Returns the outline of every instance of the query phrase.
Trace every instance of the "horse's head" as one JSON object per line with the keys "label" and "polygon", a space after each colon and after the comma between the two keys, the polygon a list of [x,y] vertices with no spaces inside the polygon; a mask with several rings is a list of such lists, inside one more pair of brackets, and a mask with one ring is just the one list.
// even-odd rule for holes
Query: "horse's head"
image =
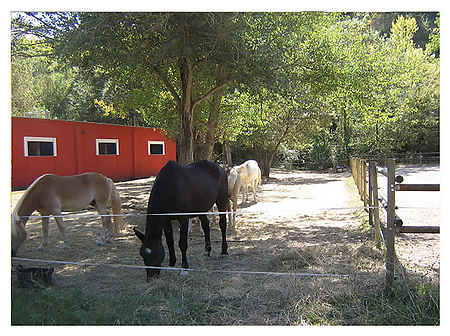
{"label": "horse's head", "polygon": [[[134,231],[136,235],[141,241],[142,245],[140,249],[140,254],[143,259],[146,266],[160,267],[165,256],[165,252],[161,240],[147,240],[144,234],[134,227]],[[147,273],[147,281],[149,281],[151,277],[156,276],[154,275],[159,275],[160,271],[159,269],[146,269]]]}
{"label": "horse's head", "polygon": [[18,249],[25,240],[27,236],[24,226],[25,224],[25,219],[22,219],[14,212],[11,219],[11,253],[13,257],[15,257]]}

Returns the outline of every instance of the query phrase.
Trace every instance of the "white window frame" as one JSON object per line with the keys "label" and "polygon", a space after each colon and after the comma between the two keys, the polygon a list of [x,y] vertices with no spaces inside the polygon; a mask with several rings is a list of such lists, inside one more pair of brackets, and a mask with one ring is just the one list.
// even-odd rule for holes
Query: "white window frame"
{"label": "white window frame", "polygon": [[[108,155],[119,155],[119,139],[96,139],[96,154],[97,156]],[[112,143],[116,144],[116,154],[100,154],[99,148],[99,144],[102,143]]]}
{"label": "white window frame", "polygon": [[[57,149],[56,138],[50,137],[33,137],[25,136],[24,139],[24,153],[25,157],[56,157],[57,155]],[[28,142],[49,142],[53,143],[53,154],[52,156],[48,155],[42,155],[35,156],[37,155],[32,155],[30,156],[28,152]]]}
{"label": "white window frame", "polygon": [[[165,155],[165,142],[163,141],[148,141],[148,155]],[[151,151],[151,145],[153,144],[162,145],[162,154],[152,154]]]}

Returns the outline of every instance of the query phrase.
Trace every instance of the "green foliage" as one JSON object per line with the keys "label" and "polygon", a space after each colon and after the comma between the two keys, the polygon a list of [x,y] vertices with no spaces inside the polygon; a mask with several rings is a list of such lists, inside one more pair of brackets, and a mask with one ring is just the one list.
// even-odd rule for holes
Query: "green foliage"
{"label": "green foliage", "polygon": [[11,108],[13,116],[25,116],[28,112],[30,113],[34,110],[38,96],[33,87],[33,66],[31,63],[13,56],[11,67]]}
{"label": "green foliage", "polygon": [[[363,13],[351,14],[306,12],[288,13],[84,13],[17,13],[12,17],[12,109],[14,115],[23,115],[28,112],[49,113],[53,118],[139,123],[164,128],[175,137],[181,134],[180,106],[185,88],[179,83],[183,75],[180,60],[188,60],[192,66],[192,87],[188,90],[193,114],[193,138],[199,143],[209,141],[236,143],[236,148],[243,148],[271,163],[280,147],[299,150],[321,167],[354,155],[374,157],[406,152],[439,151],[440,72],[439,47],[440,18],[436,13]],[[418,34],[429,31],[428,43],[417,43]],[[29,33],[37,37],[30,40]]]}
{"label": "green foliage", "polygon": [[430,34],[429,42],[426,45],[426,51],[430,54],[436,54],[437,57],[439,57],[440,45],[440,16],[438,15],[435,20],[435,28],[433,28]]}

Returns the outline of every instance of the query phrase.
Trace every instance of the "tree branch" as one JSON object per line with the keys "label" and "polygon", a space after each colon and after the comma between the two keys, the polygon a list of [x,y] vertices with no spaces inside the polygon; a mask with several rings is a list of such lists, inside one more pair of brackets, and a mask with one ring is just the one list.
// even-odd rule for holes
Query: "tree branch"
{"label": "tree branch", "polygon": [[206,93],[202,96],[192,102],[193,107],[194,107],[201,102],[212,95],[213,94],[226,86],[233,81],[233,79],[229,79],[212,89]]}
{"label": "tree branch", "polygon": [[172,94],[178,105],[181,103],[181,99],[175,89],[173,85],[172,85],[167,77],[168,76],[163,75],[156,66],[152,65],[150,65],[150,67],[160,80],[164,83],[167,88]]}

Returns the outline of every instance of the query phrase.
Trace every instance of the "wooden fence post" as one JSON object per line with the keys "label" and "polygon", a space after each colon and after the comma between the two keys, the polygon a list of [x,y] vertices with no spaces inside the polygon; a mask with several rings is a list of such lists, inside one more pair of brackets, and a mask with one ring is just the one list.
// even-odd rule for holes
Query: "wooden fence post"
{"label": "wooden fence post", "polygon": [[380,225],[379,208],[378,193],[377,172],[376,165],[376,161],[369,161],[369,198],[370,202],[369,203],[371,208],[369,210],[369,218],[372,222],[374,227],[374,239],[377,245],[381,242]]}
{"label": "wooden fence post", "polygon": [[367,183],[366,185],[367,177],[367,163],[363,160],[361,160],[362,176],[362,198],[364,206],[365,207],[367,207],[368,203],[367,194]]}
{"label": "wooden fence post", "polygon": [[375,219],[374,218],[374,208],[373,189],[373,180],[376,176],[373,175],[372,172],[373,161],[369,161],[369,170],[368,189],[368,193],[369,191],[368,197],[368,201],[369,209],[368,207],[369,219],[369,225],[373,227]]}
{"label": "wooden fence post", "polygon": [[363,202],[364,204],[364,190],[363,186],[364,184],[364,180],[363,182],[364,176],[363,161],[360,159],[358,159],[359,167],[359,184],[360,198]]}
{"label": "wooden fence post", "polygon": [[394,159],[387,159],[388,180],[387,185],[387,226],[385,238],[386,250],[386,289],[389,290],[392,288],[395,272],[395,163]]}
{"label": "wooden fence post", "polygon": [[354,157],[350,158],[350,164],[352,175],[355,182],[355,178],[354,163],[354,158],[352,158]]}
{"label": "wooden fence post", "polygon": [[359,195],[361,200],[364,201],[363,196],[363,180],[362,182],[363,177],[362,160],[358,158],[356,158],[356,176],[357,174],[356,182],[358,190]]}

